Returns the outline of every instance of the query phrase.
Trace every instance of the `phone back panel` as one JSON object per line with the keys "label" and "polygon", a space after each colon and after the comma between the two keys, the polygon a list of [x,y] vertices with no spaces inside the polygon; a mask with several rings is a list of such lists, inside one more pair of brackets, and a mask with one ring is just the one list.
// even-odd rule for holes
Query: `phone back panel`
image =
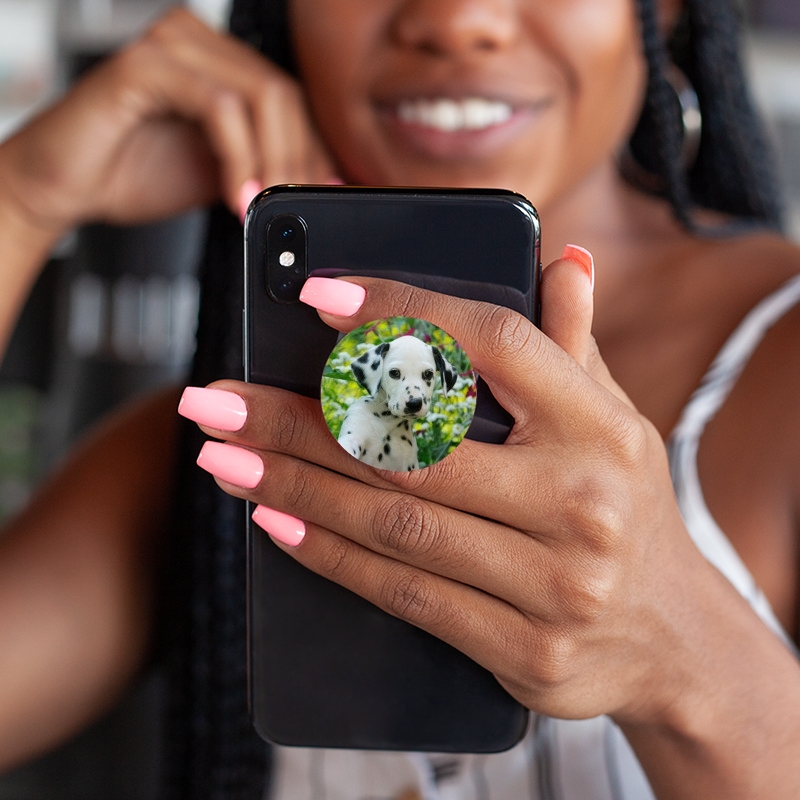
{"label": "phone back panel", "polygon": [[[527,713],[484,668],[442,641],[380,610],[349,591],[306,570],[281,551],[248,518],[250,699],[254,725],[265,739],[287,745],[451,752],[494,752],[513,746],[525,732]],[[455,295],[505,304],[534,319],[538,318],[539,228],[535,211],[524,199],[513,193],[481,191],[362,189],[338,187],[278,187],[262,194],[251,207],[246,221],[245,310],[245,366],[247,379],[319,398],[322,371],[339,334],[321,322],[315,310],[298,302],[278,302],[269,292],[266,275],[267,230],[271,220],[290,213],[305,223],[307,274],[383,275]],[[501,442],[513,422],[484,386],[479,386],[477,410],[468,437]]]}

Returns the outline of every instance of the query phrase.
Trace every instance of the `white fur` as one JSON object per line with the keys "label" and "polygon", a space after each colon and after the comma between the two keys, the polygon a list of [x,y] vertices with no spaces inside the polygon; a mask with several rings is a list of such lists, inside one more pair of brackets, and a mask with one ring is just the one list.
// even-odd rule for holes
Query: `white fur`
{"label": "white fur", "polygon": [[428,413],[435,388],[437,370],[441,375],[443,392],[452,387],[457,377],[455,370],[435,348],[408,334],[372,348],[351,363],[351,367],[358,383],[369,392],[369,396],[355,401],[350,407],[343,422],[338,441],[352,455],[365,463],[388,470],[409,471],[419,468],[417,444],[413,431],[412,422]]}

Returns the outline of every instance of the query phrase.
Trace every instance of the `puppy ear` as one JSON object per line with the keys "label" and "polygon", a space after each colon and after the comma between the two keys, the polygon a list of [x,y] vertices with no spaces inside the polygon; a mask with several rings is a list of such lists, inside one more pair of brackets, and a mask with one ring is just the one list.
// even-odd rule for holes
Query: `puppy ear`
{"label": "puppy ear", "polygon": [[391,343],[382,343],[371,348],[352,362],[351,367],[354,376],[358,383],[371,395],[376,395],[381,385],[383,360]]}
{"label": "puppy ear", "polygon": [[458,375],[454,367],[447,360],[435,346],[431,346],[436,367],[441,376],[443,390],[445,394],[455,385]]}

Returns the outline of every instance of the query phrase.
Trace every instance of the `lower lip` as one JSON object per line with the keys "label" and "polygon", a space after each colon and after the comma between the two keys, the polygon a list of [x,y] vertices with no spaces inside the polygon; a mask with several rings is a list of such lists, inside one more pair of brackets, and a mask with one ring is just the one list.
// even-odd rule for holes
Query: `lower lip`
{"label": "lower lip", "polygon": [[464,129],[456,131],[445,131],[401,120],[393,110],[383,110],[380,115],[381,120],[391,137],[420,154],[439,160],[456,161],[486,158],[503,149],[522,136],[542,109],[538,107],[515,110],[506,122],[481,129]]}

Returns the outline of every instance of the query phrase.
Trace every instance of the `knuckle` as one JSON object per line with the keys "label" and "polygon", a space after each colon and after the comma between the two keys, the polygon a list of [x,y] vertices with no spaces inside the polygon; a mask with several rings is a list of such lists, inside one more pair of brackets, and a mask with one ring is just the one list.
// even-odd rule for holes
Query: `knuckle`
{"label": "knuckle", "polygon": [[619,495],[619,485],[615,486],[604,477],[585,477],[580,484],[572,486],[562,504],[566,530],[578,539],[593,552],[611,557],[625,538],[627,526],[627,516],[624,510],[624,500]]}
{"label": "knuckle", "polygon": [[583,626],[595,623],[605,615],[611,607],[618,588],[617,570],[608,562],[597,559],[591,559],[590,563],[582,567],[571,569],[569,578],[565,581],[561,594],[569,617],[572,622]]}
{"label": "knuckle", "polygon": [[523,352],[530,353],[532,347],[534,357],[540,339],[533,334],[534,326],[521,315],[503,306],[494,306],[480,322],[479,334],[480,340],[486,342],[488,356],[496,361],[500,361]]}
{"label": "knuckle", "polygon": [[608,446],[618,467],[629,474],[638,474],[647,460],[650,448],[647,428],[640,417],[622,404],[618,403],[610,406],[606,413],[607,418],[604,425],[608,438]]}
{"label": "knuckle", "polygon": [[550,630],[539,637],[537,647],[529,666],[534,680],[542,689],[552,692],[560,688],[570,679],[576,658],[576,648],[573,639],[562,631],[558,630]]}
{"label": "knuckle", "polygon": [[401,495],[386,502],[376,515],[376,537],[380,545],[389,551],[407,556],[420,556],[430,552],[436,540],[438,526],[435,516],[430,514],[425,503],[412,495]]}
{"label": "knuckle", "polygon": [[391,614],[420,627],[426,627],[437,624],[441,617],[441,609],[430,582],[419,572],[415,570],[406,570],[400,576],[389,583],[385,590],[384,608]]}
{"label": "knuckle", "polygon": [[199,19],[186,8],[180,5],[175,5],[168,9],[158,18],[152,24],[147,30],[145,35],[155,35],[166,41],[182,40],[186,35],[187,31],[202,25]]}
{"label": "knuckle", "polygon": [[303,516],[303,512],[309,508],[315,492],[315,481],[311,473],[312,467],[305,462],[296,462],[292,471],[291,479],[285,482],[285,501],[295,512]]}
{"label": "knuckle", "polygon": [[320,554],[320,559],[315,568],[322,576],[335,582],[345,582],[351,560],[349,557],[353,546],[343,537],[332,537]]}
{"label": "knuckle", "polygon": [[285,452],[292,452],[301,444],[304,428],[303,421],[300,411],[293,403],[282,403],[268,416],[271,421],[271,438],[276,448]]}
{"label": "knuckle", "polygon": [[419,316],[418,290],[414,287],[408,284],[402,283],[393,283],[386,298],[386,300],[391,302],[392,307],[398,309],[397,316]]}

